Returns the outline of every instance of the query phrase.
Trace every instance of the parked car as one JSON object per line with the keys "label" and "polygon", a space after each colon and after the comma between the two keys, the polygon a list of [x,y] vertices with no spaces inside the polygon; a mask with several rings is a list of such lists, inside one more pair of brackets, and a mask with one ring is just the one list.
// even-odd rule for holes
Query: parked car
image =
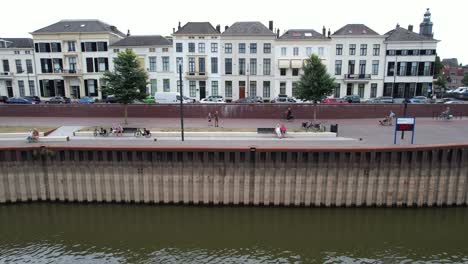
{"label": "parked car", "polygon": [[46,101],[46,103],[53,104],[62,104],[71,103],[71,99],[66,97],[58,96],[54,97],[53,97],[48,100],[50,101]]}
{"label": "parked car", "polygon": [[7,103],[8,97],[6,96],[0,96],[0,103]]}
{"label": "parked car", "polygon": [[420,101],[422,103],[430,103],[431,101],[430,99],[425,96],[416,96],[411,99],[416,99]]}
{"label": "parked car", "polygon": [[257,103],[257,100],[255,98],[251,98],[250,97],[246,98],[241,98],[233,102],[236,103],[246,103],[250,104],[253,103]]}
{"label": "parked car", "polygon": [[[395,100],[391,97],[387,96],[381,96],[383,97],[378,97],[369,99],[367,102],[370,103],[393,103],[394,101]],[[403,98],[402,103],[404,100]]]}
{"label": "parked car", "polygon": [[287,97],[279,96],[277,97],[272,100],[271,99],[271,103],[297,103],[297,100],[296,99],[292,97]]}
{"label": "parked car", "polygon": [[[156,103],[171,104],[181,103],[180,102],[180,93],[174,92],[156,92],[154,98]],[[183,103],[191,103],[194,101],[190,100],[192,99],[186,100],[184,96]]]}
{"label": "parked car", "polygon": [[219,95],[212,95],[207,97],[208,98],[213,98],[218,99],[222,101],[224,101],[223,96]]}
{"label": "parked car", "polygon": [[415,98],[410,98],[409,100],[408,98],[408,103],[417,104],[425,104],[426,102],[424,100]]}
{"label": "parked car", "polygon": [[219,98],[214,98],[214,97],[212,98],[205,98],[201,100],[200,99],[200,103],[225,103],[225,101]]}
{"label": "parked car", "polygon": [[12,97],[8,99],[6,103],[11,104],[32,104],[32,102],[24,98],[20,97]]}
{"label": "parked car", "polygon": [[149,96],[144,99],[143,100],[144,103],[149,103],[147,104],[155,103],[155,99],[154,96]]}
{"label": "parked car", "polygon": [[39,104],[41,103],[41,99],[37,96],[24,96],[23,98],[30,101],[34,104]]}
{"label": "parked car", "polygon": [[453,99],[449,101],[447,101],[443,104],[463,104],[467,103],[467,102],[460,100]]}
{"label": "parked car", "polygon": [[342,98],[342,99],[348,102],[349,103],[359,103],[361,102],[361,98],[357,95],[348,95]]}
{"label": "parked car", "polygon": [[461,93],[468,92],[468,87],[459,87],[459,88],[452,90],[447,91],[447,93],[454,93],[456,94]]}
{"label": "parked car", "polygon": [[348,104],[348,101],[346,101],[340,98],[326,98],[321,101],[322,104]]}
{"label": "parked car", "polygon": [[436,99],[436,103],[438,104],[442,104],[446,102],[454,100],[453,98],[439,98],[441,99]]}
{"label": "parked car", "polygon": [[91,104],[95,102],[95,99],[92,97],[84,96],[86,97],[83,97],[77,100],[78,103],[83,104]]}
{"label": "parked car", "polygon": [[117,98],[113,95],[108,95],[103,101],[103,102],[108,103],[117,103]]}

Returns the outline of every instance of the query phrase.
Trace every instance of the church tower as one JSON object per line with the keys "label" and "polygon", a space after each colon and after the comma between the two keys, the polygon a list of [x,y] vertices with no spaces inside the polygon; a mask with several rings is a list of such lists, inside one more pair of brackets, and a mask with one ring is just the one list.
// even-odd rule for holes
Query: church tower
{"label": "church tower", "polygon": [[431,14],[429,10],[429,8],[427,8],[427,10],[425,14],[424,15],[424,19],[422,23],[420,25],[420,29],[419,34],[428,37],[433,37],[433,33],[432,31],[433,27],[433,23],[431,21]]}

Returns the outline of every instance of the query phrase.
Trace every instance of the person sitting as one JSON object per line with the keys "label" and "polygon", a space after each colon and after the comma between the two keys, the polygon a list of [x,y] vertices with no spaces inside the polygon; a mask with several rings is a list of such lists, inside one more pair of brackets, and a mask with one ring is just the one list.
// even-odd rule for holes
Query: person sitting
{"label": "person sitting", "polygon": [[289,106],[288,109],[286,112],[286,120],[288,120],[288,121],[293,119],[294,118],[292,114],[291,108]]}
{"label": "person sitting", "polygon": [[287,132],[287,130],[284,124],[281,124],[280,129],[282,137],[285,137]]}
{"label": "person sitting", "polygon": [[441,113],[442,118],[447,119],[451,119],[453,117],[450,107],[447,107],[445,111]]}
{"label": "person sitting", "polygon": [[99,133],[101,136],[105,136],[107,134],[107,130],[101,127]]}
{"label": "person sitting", "polygon": [[392,122],[395,117],[395,113],[392,111],[390,111],[390,113],[388,117],[389,126],[390,125],[392,125]]}
{"label": "person sitting", "polygon": [[281,128],[280,130],[280,126],[278,123],[275,128],[275,132],[278,138],[281,139],[282,137]]}
{"label": "person sitting", "polygon": [[380,125],[384,126],[391,125],[391,123],[390,116],[385,116],[385,118],[383,120],[379,120]]}
{"label": "person sitting", "polygon": [[143,128],[143,136],[146,136],[150,135],[150,131],[145,128]]}
{"label": "person sitting", "polygon": [[34,129],[31,130],[29,136],[27,138],[28,142],[37,142],[39,138],[39,134],[38,130],[34,128]]}

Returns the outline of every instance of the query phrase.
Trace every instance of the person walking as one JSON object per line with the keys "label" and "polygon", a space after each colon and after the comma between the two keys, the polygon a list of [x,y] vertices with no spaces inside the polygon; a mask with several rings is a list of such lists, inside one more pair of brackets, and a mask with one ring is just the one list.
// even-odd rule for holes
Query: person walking
{"label": "person walking", "polygon": [[209,112],[208,115],[208,126],[211,126],[212,116],[211,112]]}
{"label": "person walking", "polygon": [[219,127],[219,114],[217,110],[214,115],[215,125],[215,127]]}

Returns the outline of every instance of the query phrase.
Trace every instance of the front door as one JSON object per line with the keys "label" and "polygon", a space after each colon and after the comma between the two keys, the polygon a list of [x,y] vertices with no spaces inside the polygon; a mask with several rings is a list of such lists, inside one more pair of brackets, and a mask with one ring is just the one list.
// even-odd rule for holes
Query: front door
{"label": "front door", "polygon": [[80,98],[80,87],[78,86],[71,86],[71,98],[75,99]]}
{"label": "front door", "polygon": [[200,98],[199,98],[200,100],[206,98],[206,82],[204,81],[199,81],[199,88],[200,94]]}
{"label": "front door", "polygon": [[6,82],[8,97],[12,97],[14,96],[13,91],[12,81],[8,80]]}
{"label": "front door", "polygon": [[239,96],[240,100],[241,98],[245,98],[245,81],[239,81]]}

